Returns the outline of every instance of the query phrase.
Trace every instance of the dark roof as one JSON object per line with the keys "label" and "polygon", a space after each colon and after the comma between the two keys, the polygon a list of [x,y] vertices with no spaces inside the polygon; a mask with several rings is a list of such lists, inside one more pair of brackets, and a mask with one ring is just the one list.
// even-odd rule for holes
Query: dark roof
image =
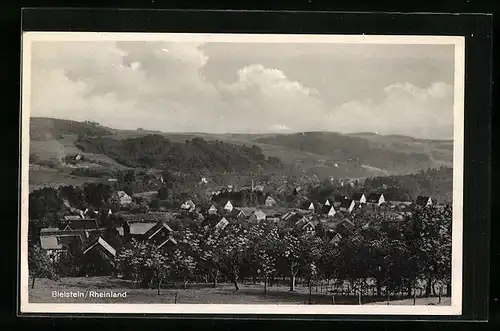
{"label": "dark roof", "polygon": [[421,205],[419,206],[426,205],[430,198],[431,197],[425,196],[418,196],[415,202],[416,205]]}
{"label": "dark roof", "polygon": [[81,229],[97,229],[99,226],[97,219],[77,219],[79,220],[62,221],[59,229],[63,229],[67,226],[74,230]]}
{"label": "dark roof", "polygon": [[341,202],[346,199],[348,199],[345,196],[341,195],[335,195],[333,200],[336,202]]}
{"label": "dark roof", "polygon": [[164,227],[171,233],[174,231],[165,223],[160,221],[156,225],[151,228],[144,234],[148,239],[152,237],[156,232],[160,231],[160,229]]}
{"label": "dark roof", "polygon": [[360,200],[361,198],[364,194],[362,193],[354,193],[351,198],[353,200]]}
{"label": "dark roof", "polygon": [[379,193],[372,193],[367,197],[367,201],[370,202],[378,202],[380,198],[383,194]]}
{"label": "dark roof", "polygon": [[340,207],[343,208],[349,208],[351,205],[353,201],[353,199],[346,199],[343,201],[342,202]]}
{"label": "dark roof", "polygon": [[322,209],[322,212],[326,214],[329,212],[332,207],[331,205],[324,205]]}

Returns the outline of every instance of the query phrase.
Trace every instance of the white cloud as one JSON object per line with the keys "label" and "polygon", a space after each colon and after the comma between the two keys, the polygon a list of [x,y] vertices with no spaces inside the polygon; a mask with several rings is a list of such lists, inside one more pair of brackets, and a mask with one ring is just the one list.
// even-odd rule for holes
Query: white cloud
{"label": "white cloud", "polygon": [[325,102],[318,91],[288,78],[284,72],[258,64],[244,66],[238,71],[236,80],[232,83],[210,82],[202,74],[202,70],[209,60],[201,44],[153,42],[113,42],[76,43],[44,42],[35,45],[32,57],[32,115],[81,120],[92,120],[117,128],[135,128],[140,127],[167,131],[247,132],[332,130],[344,132],[359,131],[377,131],[381,133],[396,133],[422,135],[426,133],[438,134],[451,123],[452,87],[444,83],[437,82],[426,88],[418,88],[408,83],[392,85],[384,88],[382,101],[352,101],[332,110]]}
{"label": "white cloud", "polygon": [[377,132],[381,134],[407,134],[419,137],[450,138],[452,134],[453,116],[453,90],[451,86],[442,82],[436,82],[426,88],[419,88],[409,83],[391,85],[385,88],[383,97],[378,103],[370,100],[349,102],[342,105],[328,116],[328,123],[341,132],[366,131]]}

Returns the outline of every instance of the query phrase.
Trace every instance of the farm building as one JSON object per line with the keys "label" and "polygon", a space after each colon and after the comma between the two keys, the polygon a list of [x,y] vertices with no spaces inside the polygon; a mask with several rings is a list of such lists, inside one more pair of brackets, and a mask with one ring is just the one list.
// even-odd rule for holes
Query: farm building
{"label": "farm building", "polygon": [[94,274],[99,275],[107,275],[113,271],[115,265],[114,260],[116,254],[116,250],[108,243],[101,237],[97,237],[87,245],[83,252],[86,262],[87,268],[90,264],[93,266],[92,270]]}
{"label": "farm building", "polygon": [[172,238],[173,230],[164,222],[161,222],[161,221],[156,224],[144,234],[144,237],[149,241],[160,247],[164,245],[166,241],[170,240],[171,236]]}
{"label": "farm building", "polygon": [[432,205],[433,203],[431,197],[425,196],[418,196],[416,200],[415,201],[415,205],[422,207],[426,207]]}
{"label": "farm building", "polygon": [[329,244],[334,245],[335,245],[335,246],[339,244],[342,238],[341,234],[339,233],[337,233],[329,242]]}
{"label": "farm building", "polygon": [[383,194],[377,193],[372,193],[368,195],[367,202],[368,204],[380,206],[381,204],[385,202],[385,198]]}

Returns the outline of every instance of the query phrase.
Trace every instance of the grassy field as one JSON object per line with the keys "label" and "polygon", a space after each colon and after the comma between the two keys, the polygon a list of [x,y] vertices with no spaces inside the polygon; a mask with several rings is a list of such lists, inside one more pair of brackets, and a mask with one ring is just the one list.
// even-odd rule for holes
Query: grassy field
{"label": "grassy field", "polygon": [[62,185],[68,185],[79,186],[85,183],[96,182],[105,182],[105,179],[86,177],[82,177],[74,176],[70,174],[64,172],[60,172],[56,169],[40,168],[38,169],[30,169],[29,174],[29,184],[30,192],[36,189],[41,187],[48,186],[55,188]]}
{"label": "grassy field", "polygon": [[[182,289],[181,284],[174,288],[162,288],[159,296],[157,289],[137,289],[130,281],[106,277],[91,277],[87,278],[64,278],[59,281],[52,281],[45,279],[36,280],[34,289],[29,288],[29,301],[33,303],[156,303],[201,304],[307,304],[309,300],[309,291],[307,287],[297,286],[295,292],[289,292],[288,286],[282,285],[268,287],[266,296],[262,284],[239,284],[240,290],[236,292],[232,284],[220,284],[216,289],[209,284],[189,284],[187,289]],[[52,291],[68,291],[88,293],[86,291],[114,292],[119,293],[126,292],[126,298],[52,298]],[[311,304],[332,305],[332,295],[323,290],[312,289]],[[353,305],[358,304],[358,298],[353,296],[343,296],[335,295],[335,304],[348,304]],[[363,304],[386,304],[383,298],[369,296],[362,298]],[[420,297],[416,304],[437,304],[438,298],[425,299]],[[413,305],[413,300],[395,301],[395,297],[391,304]],[[443,298],[441,305],[449,304],[449,298]]]}

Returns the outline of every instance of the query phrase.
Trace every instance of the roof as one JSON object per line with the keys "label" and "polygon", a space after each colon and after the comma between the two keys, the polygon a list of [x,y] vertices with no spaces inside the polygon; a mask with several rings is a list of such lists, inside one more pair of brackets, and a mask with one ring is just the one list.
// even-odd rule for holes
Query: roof
{"label": "roof", "polygon": [[426,205],[428,202],[430,198],[429,196],[418,196],[415,202],[415,204],[420,205]]}
{"label": "roof", "polygon": [[83,219],[81,218],[77,218],[79,219],[65,221],[61,222],[60,227],[60,229],[63,229],[69,226],[69,228],[74,230],[83,229],[95,229],[99,228],[97,219],[93,219],[87,218]]}
{"label": "roof", "polygon": [[83,218],[79,215],[68,215],[64,216],[64,219],[68,221],[75,220],[80,220]]}
{"label": "roof", "polygon": [[159,222],[144,234],[147,236],[149,240],[150,239],[163,228],[167,229],[169,232],[173,232],[173,231],[166,223],[162,222]]}
{"label": "roof", "polygon": [[370,202],[378,202],[381,196],[383,196],[383,194],[379,193],[372,193],[367,197],[367,201]]}
{"label": "roof", "polygon": [[253,215],[254,215],[258,218],[265,218],[266,216],[266,215],[263,211],[259,210],[255,210],[257,211],[254,211]]}
{"label": "roof", "polygon": [[158,223],[150,223],[152,222],[144,223],[140,223],[136,222],[138,223],[129,223],[130,229],[130,234],[133,235],[142,235],[146,233],[154,227]]}
{"label": "roof", "polygon": [[87,254],[92,248],[98,245],[102,246],[105,250],[109,252],[111,255],[116,256],[116,250],[103,239],[100,237],[99,237],[91,243],[84,251],[83,254]]}
{"label": "roof", "polygon": [[255,207],[240,207],[242,208],[238,208],[246,215],[250,215],[258,209]]}
{"label": "roof", "polygon": [[63,249],[63,246],[59,243],[58,238],[54,235],[42,235],[44,236],[40,236],[40,241],[41,247],[42,249],[51,250],[56,250]]}
{"label": "roof", "polygon": [[364,195],[363,193],[354,193],[351,198],[352,200],[356,200],[356,201],[361,199]]}
{"label": "roof", "polygon": [[276,202],[276,201],[273,197],[269,196],[266,198],[266,201]]}
{"label": "roof", "polygon": [[343,208],[350,208],[351,204],[355,201],[352,199],[346,199],[343,201],[342,202],[340,207]]}
{"label": "roof", "polygon": [[159,248],[163,247],[166,243],[171,242],[176,245],[177,243],[177,242],[174,238],[170,237],[168,238],[157,247]]}

